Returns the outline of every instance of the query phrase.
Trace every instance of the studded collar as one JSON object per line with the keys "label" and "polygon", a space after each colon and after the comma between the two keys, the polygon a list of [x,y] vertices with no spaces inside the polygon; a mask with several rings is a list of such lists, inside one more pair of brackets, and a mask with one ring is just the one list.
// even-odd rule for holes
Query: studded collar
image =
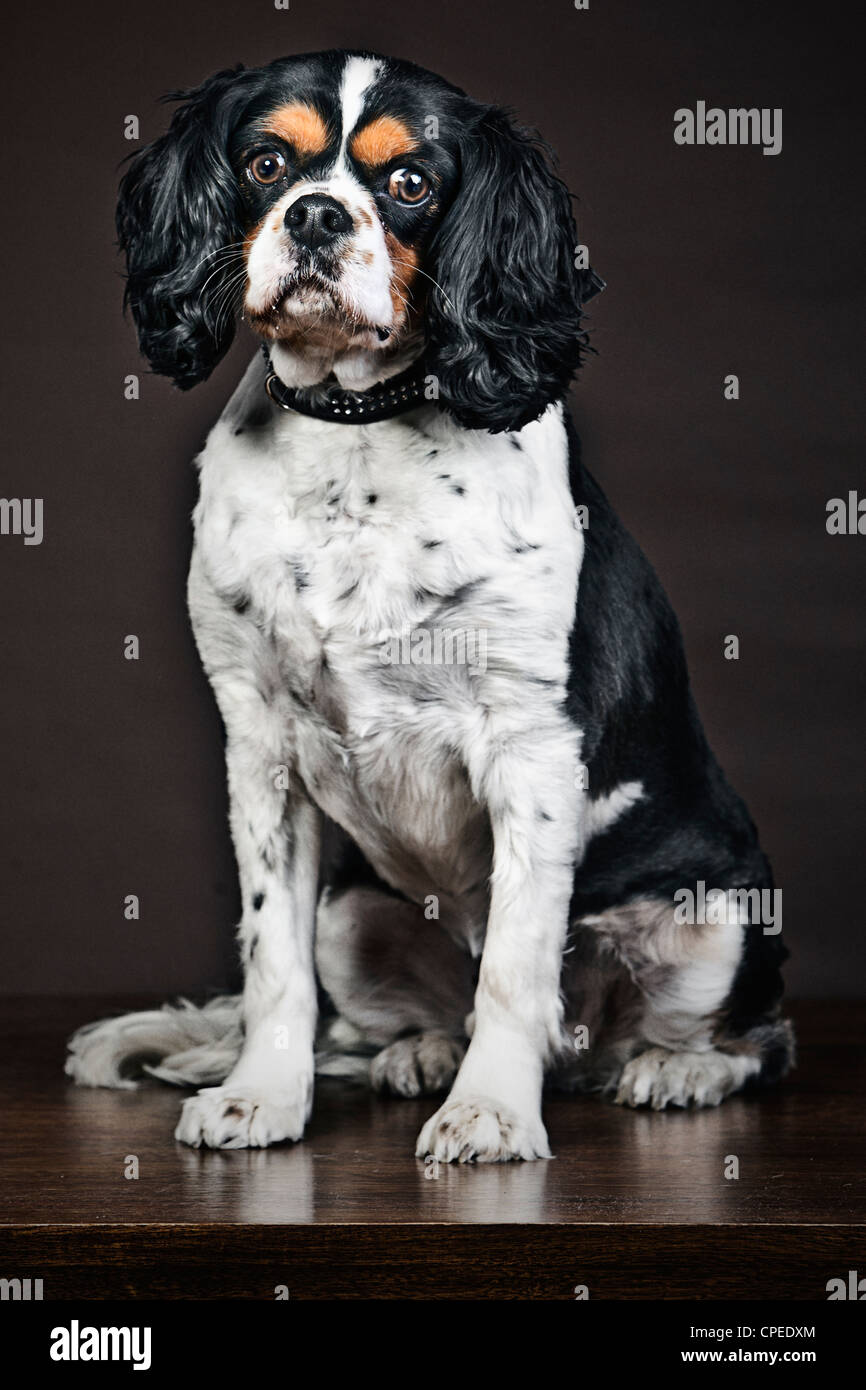
{"label": "studded collar", "polygon": [[324,384],[310,388],[293,388],[286,385],[275,373],[267,348],[263,344],[262,349],[268,370],[264,388],[272,402],[281,409],[294,411],[317,419],[346,424],[365,424],[391,418],[425,403],[424,387],[427,371],[422,359],[416,362],[403,372],[364,391],[345,390],[334,384]]}

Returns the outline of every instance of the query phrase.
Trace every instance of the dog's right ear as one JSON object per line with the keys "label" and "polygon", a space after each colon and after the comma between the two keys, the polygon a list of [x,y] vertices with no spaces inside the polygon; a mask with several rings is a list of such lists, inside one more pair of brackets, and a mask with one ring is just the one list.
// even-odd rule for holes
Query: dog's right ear
{"label": "dog's right ear", "polygon": [[238,303],[243,286],[242,269],[243,208],[240,191],[229,161],[228,146],[236,121],[260,82],[257,71],[237,69],[220,72],[195,89],[169,95],[168,100],[181,100],[167,133],[133,157],[120,185],[117,219],[118,243],[127,256],[127,281],[123,304],[131,309],[136,324],[140,348],[155,372],[168,376],[184,390],[207,378],[229,347],[234,336]]}

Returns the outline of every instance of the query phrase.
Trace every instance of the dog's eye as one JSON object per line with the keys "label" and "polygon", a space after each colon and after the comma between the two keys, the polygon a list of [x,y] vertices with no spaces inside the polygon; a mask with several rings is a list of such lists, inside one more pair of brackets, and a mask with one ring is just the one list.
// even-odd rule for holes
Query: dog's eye
{"label": "dog's eye", "polygon": [[255,182],[264,185],[274,184],[284,175],[286,165],[283,156],[277,151],[266,151],[258,154],[250,160],[247,166],[249,174]]}
{"label": "dog's eye", "polygon": [[409,204],[417,204],[423,201],[430,192],[431,186],[427,177],[414,168],[402,168],[393,172],[390,177],[388,187],[388,192],[391,197],[398,201]]}

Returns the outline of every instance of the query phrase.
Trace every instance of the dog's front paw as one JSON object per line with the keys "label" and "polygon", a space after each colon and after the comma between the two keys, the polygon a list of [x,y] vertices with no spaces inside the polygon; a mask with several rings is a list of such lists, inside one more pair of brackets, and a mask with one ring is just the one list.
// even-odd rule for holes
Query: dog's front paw
{"label": "dog's front paw", "polygon": [[531,1160],[551,1157],[547,1136],[541,1118],[524,1119],[507,1107],[490,1100],[448,1099],[425,1125],[420,1133],[416,1149],[416,1157],[423,1158],[430,1155],[443,1162],[503,1162],[515,1159]]}
{"label": "dog's front paw", "polygon": [[174,1138],[193,1147],[205,1146],[213,1148],[262,1148],[287,1140],[297,1141],[302,1137],[310,1107],[311,1085],[301,1095],[269,1090],[256,1091],[254,1087],[237,1084],[203,1089],[184,1103]]}

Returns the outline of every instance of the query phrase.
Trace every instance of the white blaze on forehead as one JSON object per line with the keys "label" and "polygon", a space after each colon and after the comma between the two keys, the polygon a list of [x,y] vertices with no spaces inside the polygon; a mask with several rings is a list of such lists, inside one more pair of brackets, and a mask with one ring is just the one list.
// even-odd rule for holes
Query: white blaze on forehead
{"label": "white blaze on forehead", "polygon": [[342,116],[342,136],[338,162],[343,160],[348,139],[359,120],[363,110],[366,93],[378,78],[382,68],[381,61],[371,58],[352,57],[347,62],[342,79],[340,97]]}

